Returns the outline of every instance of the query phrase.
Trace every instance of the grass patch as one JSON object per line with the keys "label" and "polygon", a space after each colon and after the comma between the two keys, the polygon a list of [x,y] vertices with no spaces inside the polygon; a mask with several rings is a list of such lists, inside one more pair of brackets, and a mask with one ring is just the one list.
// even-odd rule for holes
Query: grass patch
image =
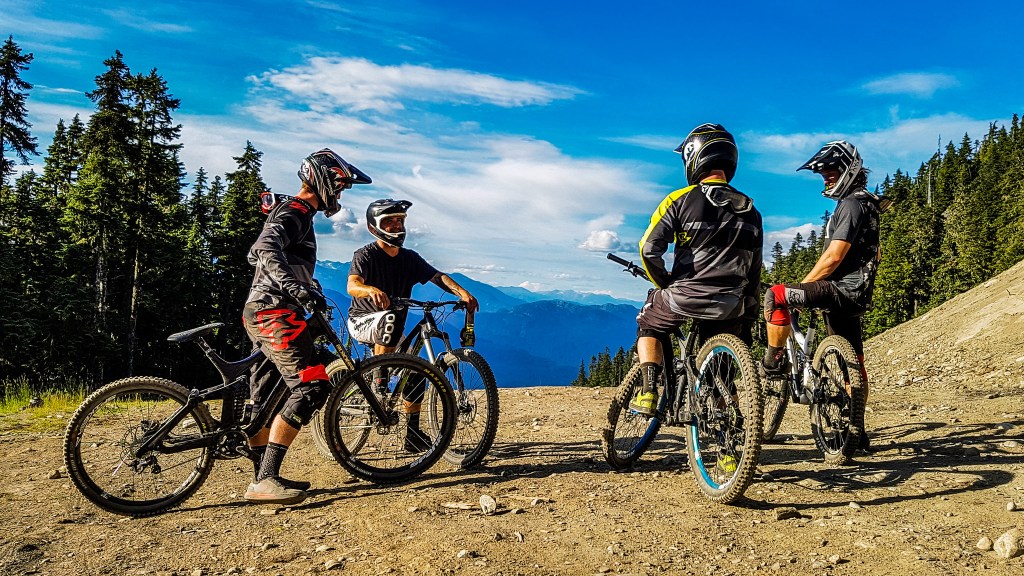
{"label": "grass patch", "polygon": [[26,378],[0,382],[0,432],[58,432],[66,426],[67,420],[82,402],[87,394],[86,386],[69,383],[60,388],[43,391],[39,391],[33,388]]}

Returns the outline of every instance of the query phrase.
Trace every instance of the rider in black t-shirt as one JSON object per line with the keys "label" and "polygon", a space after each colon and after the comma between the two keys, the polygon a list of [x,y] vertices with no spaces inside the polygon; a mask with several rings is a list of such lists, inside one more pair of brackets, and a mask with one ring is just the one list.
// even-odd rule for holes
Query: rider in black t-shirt
{"label": "rider in black t-shirt", "polygon": [[[404,248],[406,211],[412,203],[404,200],[381,199],[370,203],[366,213],[367,227],[376,240],[354,252],[347,287],[349,295],[353,297],[349,310],[348,329],[353,338],[365,344],[374,344],[374,354],[394,352],[403,334],[407,309],[394,310],[391,306],[391,297],[409,298],[414,285],[432,282],[444,290],[455,294],[467,304],[467,313],[474,313],[478,307],[477,300],[448,275],[438,271],[413,250]],[[405,410],[409,417],[409,427],[405,444],[408,451],[421,451],[426,437],[419,431],[418,422],[423,387],[413,386],[405,391]],[[382,380],[375,385],[386,385]]]}
{"label": "rider in black t-shirt", "polygon": [[[869,307],[879,260],[879,215],[888,204],[887,200],[867,191],[867,171],[856,148],[844,140],[828,143],[798,170],[810,170],[822,176],[825,183],[824,196],[837,200],[836,209],[826,225],[824,250],[813,268],[799,284],[779,284],[771,287],[764,295],[764,314],[768,324],[768,346],[762,363],[769,374],[787,373],[791,367],[784,347],[790,331],[789,307],[824,309],[827,332],[845,337],[855,349],[864,383],[865,404],[868,396],[868,380],[864,365],[861,318]],[[861,430],[861,448],[870,452],[867,435],[862,422],[857,422]]]}

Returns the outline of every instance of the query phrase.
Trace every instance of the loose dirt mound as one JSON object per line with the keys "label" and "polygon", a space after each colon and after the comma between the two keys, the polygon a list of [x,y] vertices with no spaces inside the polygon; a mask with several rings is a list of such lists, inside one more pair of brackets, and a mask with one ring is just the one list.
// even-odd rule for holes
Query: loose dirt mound
{"label": "loose dirt mound", "polygon": [[[50,479],[61,466],[59,434],[3,433],[0,442],[6,464],[0,472],[0,574],[314,574],[589,574],[594,573],[673,574],[1023,574],[1024,556],[1006,559],[976,546],[983,537],[993,540],[1013,528],[1024,528],[1024,512],[1008,510],[1008,503],[1024,506],[1024,268],[1019,265],[990,282],[869,342],[867,366],[873,380],[867,422],[881,451],[849,467],[826,469],[813,447],[805,408],[791,406],[777,443],[765,446],[760,477],[737,507],[705,504],[684,467],[680,438],[669,428],[634,472],[612,473],[599,455],[599,433],[612,391],[562,388],[502,390],[502,424],[492,455],[478,471],[452,471],[441,464],[413,484],[385,489],[348,481],[337,466],[320,458],[304,433],[285,463],[286,475],[311,479],[317,487],[308,501],[292,509],[246,505],[240,498],[251,473],[246,462],[219,462],[207,484],[185,506],[155,518],[131,520],[101,512],[83,499],[64,476]],[[482,494],[497,500],[497,514],[484,515],[478,509]]]}

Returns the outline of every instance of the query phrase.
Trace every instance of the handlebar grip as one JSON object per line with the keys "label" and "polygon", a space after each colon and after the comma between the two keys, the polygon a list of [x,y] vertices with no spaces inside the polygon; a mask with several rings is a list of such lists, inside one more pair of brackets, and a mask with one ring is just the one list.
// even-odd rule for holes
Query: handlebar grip
{"label": "handlebar grip", "polygon": [[624,266],[628,266],[632,263],[612,253],[607,253],[607,259],[617,263]]}

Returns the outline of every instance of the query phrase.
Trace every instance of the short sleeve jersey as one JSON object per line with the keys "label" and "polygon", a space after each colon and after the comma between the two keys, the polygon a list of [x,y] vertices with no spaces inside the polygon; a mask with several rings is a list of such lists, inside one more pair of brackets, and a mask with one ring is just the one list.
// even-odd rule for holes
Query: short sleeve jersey
{"label": "short sleeve jersey", "polygon": [[[401,248],[396,256],[389,256],[375,241],[355,251],[349,274],[361,276],[366,284],[378,288],[391,297],[410,297],[413,286],[423,284],[431,280],[438,272],[434,267],[427,262],[415,251]],[[349,310],[349,316],[358,316],[380,311],[369,298],[353,298]]]}
{"label": "short sleeve jersey", "polygon": [[851,243],[851,248],[838,267],[826,279],[835,282],[839,291],[859,306],[867,308],[870,303],[875,275],[878,265],[879,233],[879,218],[877,209],[866,191],[858,191],[847,196],[840,201],[826,228],[825,250],[832,241],[841,240]]}

